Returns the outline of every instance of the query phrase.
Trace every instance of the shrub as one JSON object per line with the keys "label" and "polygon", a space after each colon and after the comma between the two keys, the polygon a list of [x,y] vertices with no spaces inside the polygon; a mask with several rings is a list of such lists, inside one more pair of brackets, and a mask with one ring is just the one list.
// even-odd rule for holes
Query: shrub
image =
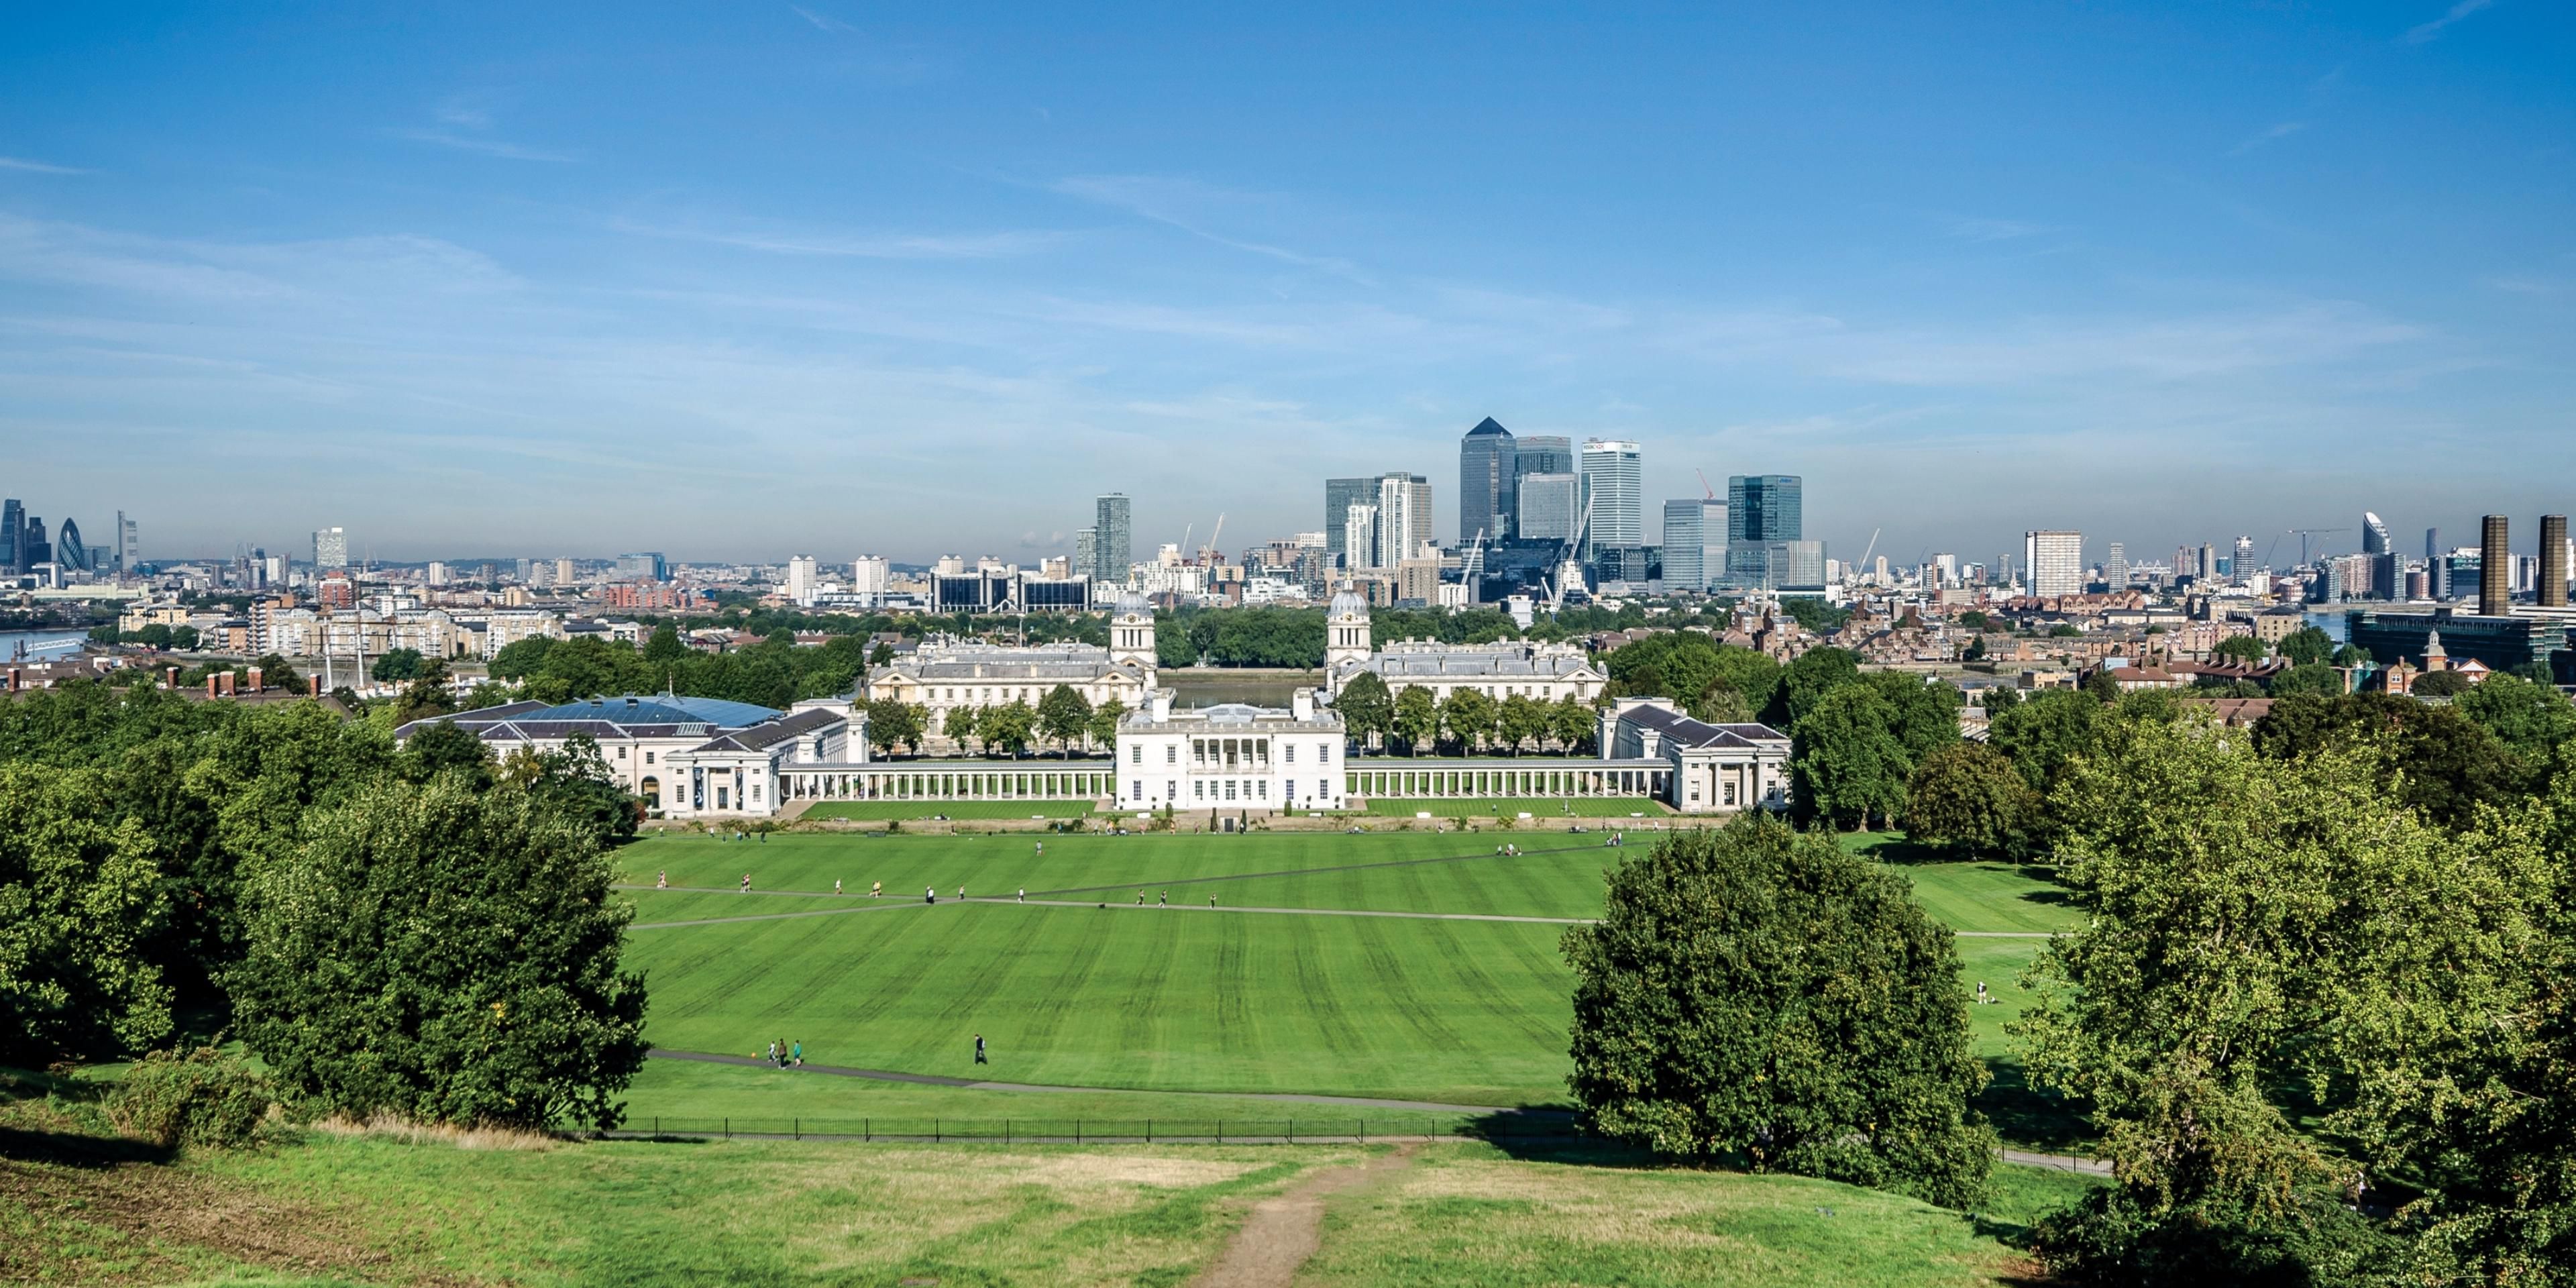
{"label": "shrub", "polygon": [[183,1054],[174,1050],[152,1052],[134,1064],[106,1098],[105,1109],[118,1133],[169,1148],[234,1148],[249,1144],[274,1099],[268,1080],[242,1059],[209,1046]]}

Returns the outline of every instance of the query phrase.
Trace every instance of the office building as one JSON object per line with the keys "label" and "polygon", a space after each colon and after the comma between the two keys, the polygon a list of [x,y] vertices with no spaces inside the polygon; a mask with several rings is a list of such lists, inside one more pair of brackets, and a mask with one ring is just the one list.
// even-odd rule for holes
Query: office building
{"label": "office building", "polygon": [[1355,569],[1372,569],[1380,566],[1379,539],[1381,535],[1378,507],[1374,503],[1356,502],[1348,507],[1343,526],[1344,567]]}
{"label": "office building", "polygon": [[2393,551],[2389,530],[2383,521],[2373,512],[2365,511],[2363,516],[2362,535],[2362,553],[2372,555],[2387,554]]}
{"label": "office building", "polygon": [[1582,477],[1570,472],[1540,474],[1523,474],[1518,479],[1516,536],[1524,540],[1564,541],[1573,539],[1583,507]]}
{"label": "office building", "polygon": [[340,526],[314,530],[312,537],[312,558],[316,571],[344,569],[349,566],[346,533]]}
{"label": "office building", "polygon": [[2247,584],[2254,570],[2254,555],[2252,538],[2241,534],[2233,543],[2229,572],[2232,581],[2239,585]]}
{"label": "office building", "polygon": [[1730,476],[1726,514],[1726,584],[1748,589],[1771,585],[1771,544],[1803,539],[1802,478],[1788,475]]}
{"label": "office building", "polygon": [[2508,543],[2508,519],[2502,515],[2482,516],[2479,615],[2501,617],[2510,612],[2510,589],[2511,561]]}
{"label": "office building", "polygon": [[2124,542],[2110,542],[2104,566],[2104,580],[2109,590],[2116,593],[2124,589],[2128,582],[2128,570]]}
{"label": "office building", "polygon": [[1511,519],[1516,510],[1516,454],[1514,437],[1490,416],[1468,431],[1461,441],[1458,542],[1462,548],[1481,536],[1487,543],[1503,540],[1511,536]]}
{"label": "office building", "polygon": [[22,501],[13,498],[0,501],[0,573],[16,574],[26,571],[27,565],[23,549],[25,516]]}
{"label": "office building", "polygon": [[1827,584],[1827,561],[1824,542],[1818,540],[1773,541],[1765,547],[1765,586],[1778,593],[1823,594]]}
{"label": "office building", "polygon": [[1564,436],[1542,435],[1520,435],[1514,439],[1514,470],[1516,477],[1534,474],[1568,474],[1577,472],[1576,460],[1570,439]]}
{"label": "office building", "polygon": [[139,529],[136,521],[127,518],[120,510],[117,514],[117,570],[123,574],[132,574],[139,568],[142,561],[139,542]]}
{"label": "office building", "polygon": [[1094,561],[1090,571],[1094,581],[1103,587],[1121,586],[1127,582],[1132,561],[1131,501],[1123,494],[1112,493],[1096,497],[1094,532]]}
{"label": "office building", "polygon": [[1380,484],[1376,477],[1362,478],[1332,478],[1325,480],[1325,498],[1324,525],[1329,559],[1336,567],[1367,567],[1365,559],[1352,560],[1347,541],[1350,508],[1354,505],[1376,503]]}
{"label": "office building", "polygon": [[620,555],[616,558],[614,574],[616,580],[630,581],[641,580],[670,581],[668,562],[661,552],[634,552]]}
{"label": "office building", "polygon": [[2565,608],[2568,603],[2570,549],[2566,518],[2562,515],[2542,515],[2540,522],[2540,547],[2538,555],[2538,583],[2535,589],[2536,604],[2546,608]]}
{"label": "office building", "polygon": [[1586,439],[1581,452],[1579,471],[1587,483],[1588,545],[1634,546],[1646,543],[1643,509],[1641,447],[1633,441]]}
{"label": "office building", "polygon": [[2033,530],[2025,533],[2023,561],[2028,574],[2031,594],[2046,597],[2080,594],[2084,586],[2084,569],[2081,532],[2072,530]]}
{"label": "office building", "polygon": [[61,575],[85,574],[93,571],[90,553],[74,520],[67,518],[62,523],[55,543],[54,560]]}
{"label": "office building", "polygon": [[1663,511],[1662,581],[1666,590],[1706,591],[1723,568],[1726,506],[1724,502],[1697,498],[1665,501]]}
{"label": "office building", "polygon": [[442,561],[431,561],[427,564],[424,574],[425,584],[432,587],[443,587],[449,583],[450,571],[448,565]]}
{"label": "office building", "polygon": [[1377,501],[1379,532],[1377,543],[1378,566],[1391,567],[1402,560],[1417,557],[1424,546],[1435,542],[1432,489],[1427,480],[1417,475],[1391,473],[1381,477]]}

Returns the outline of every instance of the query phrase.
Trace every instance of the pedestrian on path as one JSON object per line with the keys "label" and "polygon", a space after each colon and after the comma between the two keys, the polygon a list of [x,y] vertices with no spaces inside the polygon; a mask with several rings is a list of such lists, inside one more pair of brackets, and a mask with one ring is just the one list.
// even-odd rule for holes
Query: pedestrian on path
{"label": "pedestrian on path", "polygon": [[797,1040],[791,1047],[791,1057],[794,1067],[802,1068],[802,1055],[801,1040]]}
{"label": "pedestrian on path", "polygon": [[974,1037],[974,1064],[983,1065],[988,1064],[985,1040],[978,1032]]}
{"label": "pedestrian on path", "polygon": [[661,869],[657,876],[657,889],[668,889],[667,869]]}
{"label": "pedestrian on path", "polygon": [[741,882],[740,893],[748,893],[752,885],[752,877],[747,871],[743,876]]}
{"label": "pedestrian on path", "polygon": [[834,885],[834,893],[836,896],[842,894],[843,892],[841,879],[836,878]]}
{"label": "pedestrian on path", "polygon": [[1023,887],[1017,891],[1017,901],[1024,904],[1026,900],[1026,895],[1025,888]]}
{"label": "pedestrian on path", "polygon": [[882,889],[882,881],[872,881],[871,898],[881,897]]}
{"label": "pedestrian on path", "polygon": [[1168,890],[1164,890],[1159,893],[1158,902],[1158,907],[1168,907]]}

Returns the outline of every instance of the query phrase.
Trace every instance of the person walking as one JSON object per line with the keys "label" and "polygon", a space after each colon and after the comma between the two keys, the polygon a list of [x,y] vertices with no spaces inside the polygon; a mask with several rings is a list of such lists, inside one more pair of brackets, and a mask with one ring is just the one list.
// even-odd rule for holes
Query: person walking
{"label": "person walking", "polygon": [[802,1055],[801,1040],[797,1040],[791,1047],[791,1059],[794,1066],[801,1068],[802,1064]]}
{"label": "person walking", "polygon": [[988,1063],[985,1039],[978,1032],[974,1037],[974,1065],[984,1065]]}
{"label": "person walking", "polygon": [[661,869],[657,876],[657,889],[668,889],[667,873],[667,869]]}
{"label": "person walking", "polygon": [[881,897],[882,891],[882,882],[881,880],[872,882],[871,898]]}
{"label": "person walking", "polygon": [[1140,890],[1137,895],[1136,902],[1138,906],[1144,906],[1146,899],[1144,891]]}
{"label": "person walking", "polygon": [[1160,892],[1158,896],[1158,907],[1168,907],[1168,891],[1167,889]]}
{"label": "person walking", "polygon": [[1017,894],[1017,902],[1024,904],[1026,900],[1026,895],[1025,888],[1023,887],[1018,889]]}
{"label": "person walking", "polygon": [[962,902],[966,897],[966,888],[962,883],[957,892],[957,899]]}
{"label": "person walking", "polygon": [[834,885],[834,894],[837,896],[843,893],[842,883],[841,879],[836,878]]}
{"label": "person walking", "polygon": [[928,887],[925,892],[925,903],[935,905],[936,899],[936,894],[935,887]]}
{"label": "person walking", "polygon": [[742,877],[740,889],[740,893],[748,893],[752,885],[752,877],[747,871]]}

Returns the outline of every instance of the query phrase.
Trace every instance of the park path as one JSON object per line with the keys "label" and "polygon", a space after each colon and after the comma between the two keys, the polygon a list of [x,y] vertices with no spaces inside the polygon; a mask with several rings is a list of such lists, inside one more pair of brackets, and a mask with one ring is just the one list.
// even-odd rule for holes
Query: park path
{"label": "park path", "polygon": [[1303,1264],[1318,1251],[1326,1199],[1379,1183],[1411,1165],[1418,1145],[1409,1142],[1392,1153],[1354,1165],[1325,1169],[1305,1178],[1282,1194],[1258,1202],[1217,1261],[1193,1282],[1193,1288],[1287,1288]]}
{"label": "park path", "polygon": [[[1566,1111],[1455,1104],[1412,1100],[1292,1093],[1143,1090],[1151,1094],[1253,1100],[1273,1103],[1487,1115],[1569,1116]],[[977,1080],[935,1075],[808,1064],[795,1070],[802,1073],[974,1090],[1103,1094],[1137,1094],[1139,1088],[1112,1088]],[[773,1067],[763,1058],[656,1048],[649,1051],[650,1057],[750,1067]]]}

